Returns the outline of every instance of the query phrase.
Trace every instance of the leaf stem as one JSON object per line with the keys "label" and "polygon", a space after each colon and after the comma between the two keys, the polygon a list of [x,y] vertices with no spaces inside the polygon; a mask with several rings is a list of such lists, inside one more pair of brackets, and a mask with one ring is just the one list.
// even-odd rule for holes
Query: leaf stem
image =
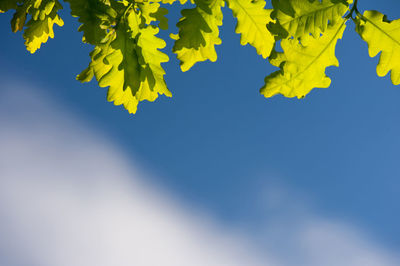
{"label": "leaf stem", "polygon": [[354,20],[353,16],[353,12],[356,12],[356,15],[359,15],[360,13],[357,8],[358,0],[355,0],[351,9],[350,10],[349,14],[345,17],[347,19],[352,18],[350,19]]}
{"label": "leaf stem", "polygon": [[132,7],[133,5],[133,3],[130,3],[125,10],[122,17],[124,18],[122,19],[125,19],[128,12]]}

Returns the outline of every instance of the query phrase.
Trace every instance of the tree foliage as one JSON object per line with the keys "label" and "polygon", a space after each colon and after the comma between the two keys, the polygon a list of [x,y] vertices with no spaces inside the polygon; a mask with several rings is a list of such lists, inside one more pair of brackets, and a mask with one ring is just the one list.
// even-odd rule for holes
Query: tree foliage
{"label": "tree foliage", "polygon": [[[69,4],[72,16],[77,18],[81,24],[78,30],[83,33],[82,41],[93,46],[89,66],[78,75],[77,79],[82,82],[87,82],[95,78],[100,86],[108,88],[107,99],[117,105],[122,105],[131,113],[136,113],[139,102],[144,100],[153,101],[161,94],[172,97],[164,79],[165,72],[161,64],[167,62],[170,58],[161,50],[166,46],[165,41],[157,36],[160,30],[168,30],[167,6],[176,2],[189,7],[181,11],[182,17],[177,23],[178,33],[169,35],[175,42],[172,50],[180,61],[181,71],[187,71],[195,64],[206,60],[217,61],[215,46],[221,44],[219,32],[223,19],[223,8],[228,7],[237,20],[236,33],[240,34],[240,41],[242,45],[250,44],[256,49],[257,53],[280,69],[267,76],[260,92],[267,98],[279,94],[289,97],[303,97],[315,88],[328,88],[332,80],[324,74],[328,66],[340,66],[335,54],[336,42],[341,39],[346,28],[346,23],[350,20],[356,24],[356,31],[368,45],[369,54],[372,58],[380,53],[380,58],[377,68],[377,75],[384,76],[391,72],[391,79],[394,85],[400,84],[400,19],[390,22],[385,15],[377,11],[368,10],[361,14],[358,10],[357,1],[347,0],[274,0],[270,3],[263,0],[79,0],[63,0]],[[0,0],[0,13],[13,12],[11,27],[13,32],[22,31],[27,50],[33,53],[54,36],[54,25],[63,26],[63,21],[57,12],[63,7],[59,0]],[[267,8],[267,4],[272,4],[272,9]]]}

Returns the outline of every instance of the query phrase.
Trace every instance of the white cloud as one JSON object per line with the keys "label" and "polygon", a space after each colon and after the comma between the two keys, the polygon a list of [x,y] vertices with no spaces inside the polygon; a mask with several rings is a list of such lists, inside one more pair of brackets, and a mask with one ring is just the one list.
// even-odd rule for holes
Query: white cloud
{"label": "white cloud", "polygon": [[[70,114],[61,111],[58,105],[52,105],[50,99],[27,86],[4,85],[0,99],[0,265],[11,266],[21,265],[60,266],[122,266],[126,265],[151,266],[206,266],[307,265],[311,266],[340,265],[362,266],[371,265],[397,265],[394,256],[346,223],[326,219],[307,212],[296,213],[290,211],[273,222],[266,223],[262,240],[218,223],[203,212],[192,210],[176,200],[166,191],[146,182],[146,175],[134,161],[115,147],[110,141]],[[285,197],[285,202],[296,202],[294,198]],[[283,194],[276,193],[280,201]],[[267,200],[276,203],[276,199]]]}

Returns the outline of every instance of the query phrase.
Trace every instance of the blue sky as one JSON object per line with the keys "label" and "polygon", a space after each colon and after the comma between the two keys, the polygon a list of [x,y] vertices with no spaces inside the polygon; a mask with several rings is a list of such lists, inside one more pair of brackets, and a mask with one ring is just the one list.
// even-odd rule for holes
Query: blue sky
{"label": "blue sky", "polygon": [[[224,25],[221,29],[222,45],[217,47],[218,62],[199,63],[187,73],[180,72],[175,56],[169,52],[171,60],[165,65],[167,83],[173,94],[173,98],[160,97],[155,103],[141,103],[137,114],[133,116],[105,100],[106,91],[95,83],[79,84],[73,77],[88,65],[90,47],[81,44],[81,34],[76,31],[78,21],[70,19],[67,4],[62,14],[66,26],[55,30],[55,39],[48,42],[36,54],[31,55],[25,50],[21,35],[12,33],[9,26],[10,14],[0,15],[0,29],[3,36],[0,55],[0,73],[5,89],[33,87],[26,92],[27,96],[41,95],[52,103],[35,104],[27,111],[23,100],[10,101],[2,110],[3,121],[19,112],[31,115],[16,115],[14,123],[3,122],[8,126],[27,123],[30,117],[39,124],[59,128],[57,117],[73,117],[101,141],[109,143],[121,154],[126,165],[139,165],[151,174],[144,175],[150,187],[160,187],[186,208],[207,212],[221,227],[238,228],[260,248],[268,242],[266,238],[280,239],[272,233],[260,234],[266,226],[286,221],[289,227],[281,226],[276,232],[286,232],[293,225],[284,217],[311,217],[344,223],[350,232],[358,230],[377,246],[394,253],[400,252],[400,209],[399,205],[400,173],[398,154],[400,149],[399,88],[391,84],[389,77],[379,78],[376,73],[377,58],[369,58],[366,45],[355,32],[353,23],[349,21],[343,39],[338,44],[336,53],[340,63],[340,68],[331,68],[327,71],[332,80],[331,88],[313,90],[304,100],[288,99],[278,96],[267,100],[258,93],[266,75],[274,70],[249,46],[240,46],[239,36],[234,33],[235,22],[229,10],[225,9]],[[400,1],[359,1],[359,10],[378,9],[391,19],[399,18]],[[179,16],[178,7],[170,13],[170,28],[176,32],[174,25]],[[292,243],[290,239],[282,242],[282,247]],[[173,44],[170,40],[165,51],[170,50]],[[47,106],[42,110],[37,106]]]}

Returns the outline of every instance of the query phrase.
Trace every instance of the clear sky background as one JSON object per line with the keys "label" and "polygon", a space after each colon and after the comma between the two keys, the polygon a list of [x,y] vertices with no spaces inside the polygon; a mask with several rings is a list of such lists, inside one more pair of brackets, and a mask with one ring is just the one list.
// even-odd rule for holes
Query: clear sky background
{"label": "clear sky background", "polygon": [[[175,56],[170,52],[173,42],[168,40],[166,50],[172,60],[165,64],[167,82],[174,98],[159,97],[154,103],[143,102],[134,116],[106,101],[106,89],[98,87],[96,82],[81,84],[74,78],[89,62],[90,47],[82,44],[77,21],[69,16],[68,4],[61,13],[66,25],[55,29],[55,39],[48,42],[33,56],[25,50],[21,34],[12,34],[9,24],[11,13],[0,15],[1,46],[0,61],[1,92],[2,167],[22,161],[18,168],[24,169],[24,158],[34,158],[44,153],[40,144],[49,145],[38,129],[44,127],[43,136],[58,136],[65,131],[66,139],[59,138],[53,148],[61,145],[60,152],[44,158],[43,168],[50,177],[58,168],[46,168],[58,156],[66,163],[70,158],[62,151],[76,152],[90,150],[81,160],[71,163],[67,177],[104,175],[117,192],[123,185],[112,185],[123,177],[136,180],[128,174],[139,165],[147,174],[138,178],[146,180],[146,189],[160,188],[174,203],[170,206],[184,206],[180,210],[196,224],[201,224],[203,212],[215,223],[207,234],[225,239],[225,228],[245,235],[245,242],[240,237],[237,243],[250,242],[259,250],[273,254],[267,259],[251,255],[257,261],[247,265],[266,265],[263,261],[276,265],[293,265],[307,246],[301,236],[311,228],[310,252],[321,246],[326,248],[320,254],[339,247],[353,244],[368,253],[352,253],[358,258],[379,252],[369,265],[392,265],[393,255],[400,252],[400,163],[399,159],[400,141],[399,105],[400,87],[392,85],[388,76],[379,79],[376,74],[377,58],[369,58],[366,45],[354,31],[354,24],[349,20],[343,39],[338,42],[336,54],[340,63],[340,68],[330,67],[327,72],[332,80],[331,88],[314,90],[302,100],[284,98],[279,96],[267,100],[258,93],[265,76],[275,70],[250,47],[240,45],[239,36],[234,33],[235,22],[228,8],[224,9],[224,24],[220,34],[223,44],[217,47],[218,61],[199,63],[188,72],[182,74]],[[359,10],[375,9],[387,14],[390,19],[400,18],[400,2],[393,0],[378,1],[360,0]],[[31,138],[35,146],[30,157],[23,151],[13,159],[6,160],[13,147],[5,144],[28,145]],[[170,10],[170,29],[176,33],[175,24],[179,16],[179,7],[174,5]],[[11,216],[12,202],[11,195],[0,208],[0,217]],[[106,142],[118,155],[98,155],[97,149],[107,153]],[[327,254],[318,259],[315,265],[330,265]],[[45,191],[59,188],[43,181]],[[3,184],[13,176],[20,176],[9,170]],[[160,199],[154,204],[149,209],[163,208]],[[122,162],[125,173],[113,173]],[[334,259],[341,257],[344,251],[339,249]],[[9,225],[4,223],[0,232],[6,232]],[[288,251],[293,258],[283,262],[281,257],[288,257]],[[64,196],[73,202],[74,193]],[[22,179],[26,187],[33,180]],[[350,259],[332,265],[346,265]],[[176,246],[178,250],[186,246],[180,242]],[[132,214],[126,221],[134,221],[136,217]],[[63,126],[64,120],[76,122]],[[74,181],[74,186],[80,186],[79,178]],[[23,195],[16,187],[14,195]],[[28,167],[42,164],[33,161]],[[311,265],[306,257],[303,265]],[[35,190],[33,198],[42,193]],[[82,165],[89,168],[81,173]],[[0,248],[7,246],[3,239]],[[121,158],[121,162],[114,162],[115,158]]]}

